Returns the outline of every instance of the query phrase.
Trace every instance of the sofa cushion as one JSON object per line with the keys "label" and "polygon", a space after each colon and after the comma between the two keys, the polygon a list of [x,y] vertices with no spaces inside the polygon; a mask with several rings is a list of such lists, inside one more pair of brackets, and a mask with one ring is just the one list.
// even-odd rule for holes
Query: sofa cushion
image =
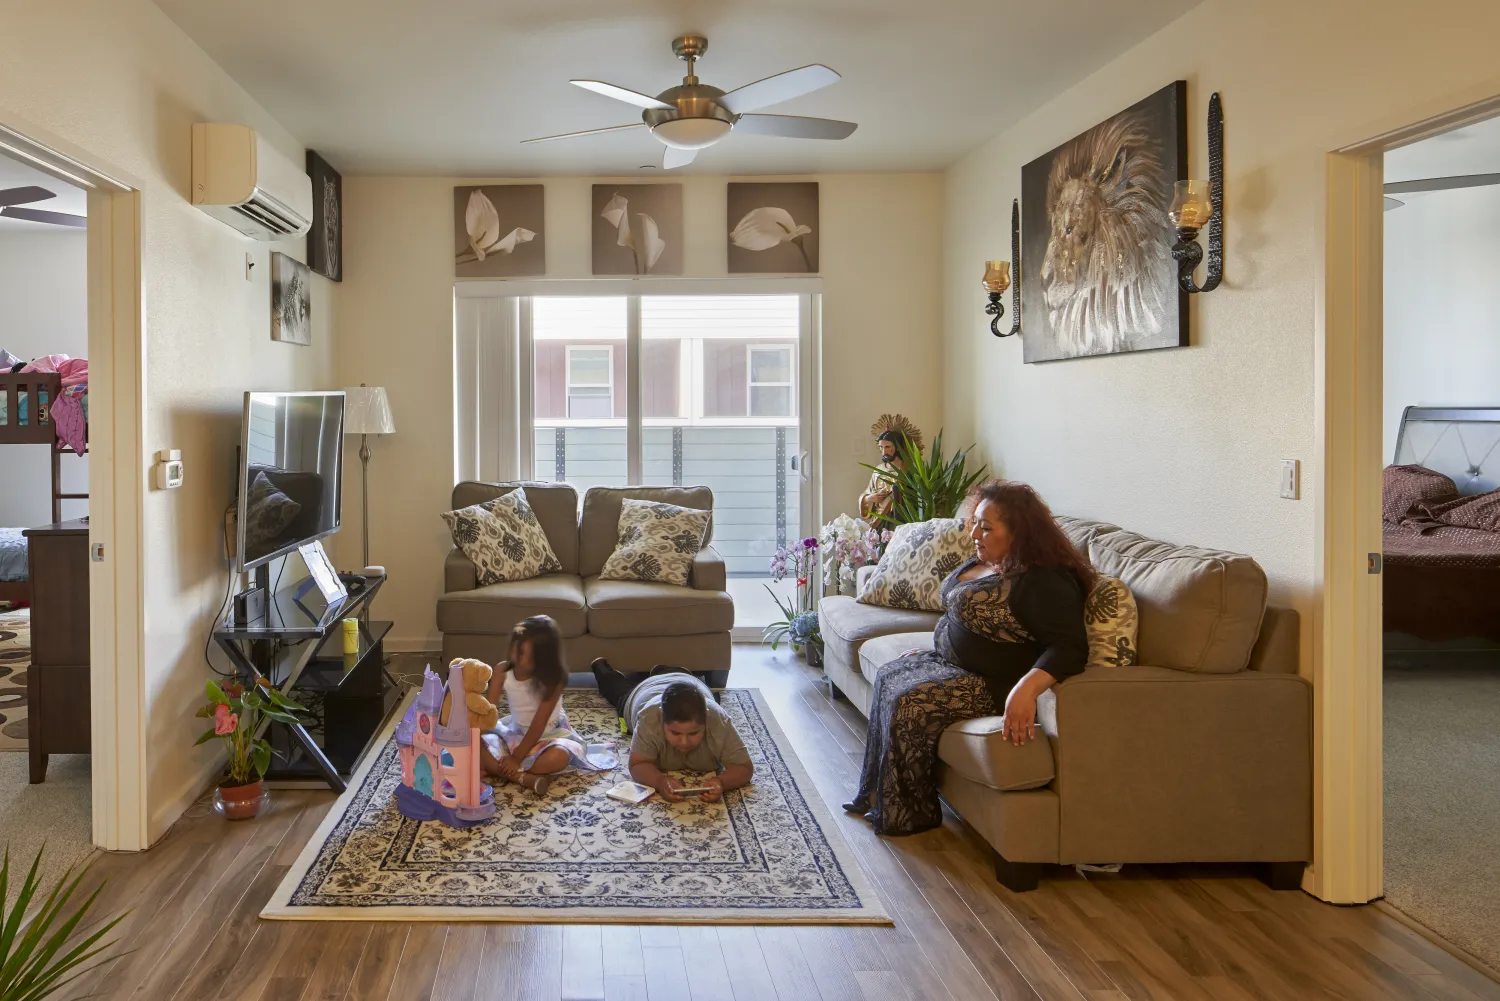
{"label": "sofa cushion", "polygon": [[943,580],[973,554],[973,545],[964,529],[963,520],[955,518],[938,518],[923,522],[908,523],[897,527],[874,573],[860,590],[857,601],[890,608],[938,611],[942,608],[940,591]]}
{"label": "sofa cushion", "polygon": [[1100,573],[1084,605],[1085,624],[1089,650],[1087,666],[1132,666],[1137,663],[1138,613],[1137,605],[1128,587],[1119,579]]}
{"label": "sofa cushion", "polygon": [[1093,565],[1102,573],[1120,578],[1134,595],[1139,610],[1138,651],[1140,664],[1209,673],[1229,673],[1242,670],[1248,665],[1266,607],[1268,585],[1264,571],[1252,558],[1239,554],[1171,544],[1123,531],[1095,537],[1090,549]]}
{"label": "sofa cushion", "polygon": [[[643,486],[622,488],[606,487],[591,487],[584,495],[581,520],[578,524],[578,563],[580,575],[586,577],[598,575],[617,544],[619,519],[623,500],[627,498],[656,501],[688,508],[713,511],[713,491],[705,486],[680,487],[672,486]],[[713,525],[711,516],[700,547],[708,545],[712,539]]]}
{"label": "sofa cushion", "polygon": [[520,620],[533,615],[546,614],[555,619],[564,638],[580,636],[586,631],[585,603],[582,582],[575,574],[550,574],[526,580],[502,583],[444,594],[437,603],[437,622],[440,632],[471,634],[507,634]]}
{"label": "sofa cushion", "polygon": [[1089,545],[1096,537],[1120,531],[1119,527],[1112,524],[1064,515],[1055,515],[1054,520],[1082,556],[1090,558]]}
{"label": "sofa cushion", "polygon": [[989,716],[957,722],[949,726],[939,738],[938,753],[940,760],[964,778],[996,790],[1011,791],[1037,788],[1048,785],[1056,775],[1051,741],[1039,731],[1037,737],[1017,746],[1002,737],[1002,716]]}
{"label": "sofa cushion", "polygon": [[934,643],[934,634],[932,630],[888,634],[871,638],[860,646],[858,656],[859,672],[873,684],[881,667],[913,649],[932,650]]}
{"label": "sofa cushion", "polygon": [[561,566],[528,502],[524,488],[517,488],[488,501],[445,513],[441,516],[449,528],[454,543],[476,567],[476,583],[482,585],[524,580],[550,573],[561,572]]}
{"label": "sofa cushion", "polygon": [[587,607],[588,632],[593,636],[607,638],[693,635],[711,633],[730,632],[734,622],[734,604],[728,593],[723,591],[709,591],[652,582],[605,580],[595,576],[584,579],[583,589]]}
{"label": "sofa cushion", "polygon": [[608,580],[634,580],[687,586],[695,557],[700,550],[710,515],[709,511],[646,500],[627,498],[622,501],[618,524],[617,544],[598,575]]}
{"label": "sofa cushion", "polygon": [[578,522],[578,494],[571,485],[564,483],[517,481],[493,483],[463,480],[455,486],[452,493],[452,507],[459,509],[491,500],[520,487],[525,487],[527,499],[564,573],[574,574],[578,572],[579,537]]}
{"label": "sofa cushion", "polygon": [[[818,606],[820,630],[826,642],[842,642],[855,647],[874,637],[891,634],[926,631],[930,633],[941,617],[938,613],[914,610],[894,609],[864,604],[846,596],[832,596],[821,599]],[[852,650],[848,659],[853,666],[858,661]]]}

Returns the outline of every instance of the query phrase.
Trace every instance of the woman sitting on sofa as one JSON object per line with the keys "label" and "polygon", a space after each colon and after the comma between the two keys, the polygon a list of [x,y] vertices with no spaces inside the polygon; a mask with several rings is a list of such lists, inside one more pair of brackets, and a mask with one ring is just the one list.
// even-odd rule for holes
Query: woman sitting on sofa
{"label": "woman sitting on sofa", "polygon": [[1048,508],[1030,486],[995,480],[974,488],[968,499],[975,555],[944,579],[941,594],[945,611],[935,630],[933,651],[911,651],[881,668],[874,685],[861,781],[856,798],[843,809],[867,817],[879,834],[908,835],[938,827],[942,821],[935,771],[938,740],[950,723],[1003,713],[1003,736],[1016,744],[1036,738],[1037,697],[1056,683],[1084,670],[1088,654],[1083,603],[1093,584],[1094,571],[1057,526]]}

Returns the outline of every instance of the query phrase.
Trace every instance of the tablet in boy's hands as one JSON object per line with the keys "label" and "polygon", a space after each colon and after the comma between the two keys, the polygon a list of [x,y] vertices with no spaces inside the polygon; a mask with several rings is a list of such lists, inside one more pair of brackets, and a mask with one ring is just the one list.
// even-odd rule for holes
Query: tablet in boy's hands
{"label": "tablet in boy's hands", "polygon": [[620,783],[608,790],[607,795],[612,798],[633,805],[639,804],[655,794],[655,789],[629,780]]}

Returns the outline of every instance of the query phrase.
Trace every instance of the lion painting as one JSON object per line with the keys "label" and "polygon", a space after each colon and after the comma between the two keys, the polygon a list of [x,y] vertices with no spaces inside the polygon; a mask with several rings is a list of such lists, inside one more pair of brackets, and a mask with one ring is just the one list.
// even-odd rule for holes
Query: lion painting
{"label": "lion painting", "polygon": [[1178,83],[1118,114],[1030,164],[1022,172],[1027,226],[1023,265],[1022,331],[1026,362],[1117,353],[1186,344],[1186,316],[1171,254],[1172,232],[1167,216],[1173,185],[1186,163],[1180,146],[1185,131]]}

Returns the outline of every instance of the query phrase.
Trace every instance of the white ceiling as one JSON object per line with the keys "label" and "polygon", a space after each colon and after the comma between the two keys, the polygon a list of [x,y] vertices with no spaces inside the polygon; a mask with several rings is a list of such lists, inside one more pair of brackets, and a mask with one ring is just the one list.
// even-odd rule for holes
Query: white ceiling
{"label": "white ceiling", "polygon": [[[702,81],[727,90],[786,69],[820,61],[842,73],[842,82],[768,111],[852,120],[861,126],[850,139],[834,142],[734,135],[699,156],[694,172],[785,173],[848,170],[936,170],[944,167],[1194,6],[1197,0],[747,0],[735,4],[661,0],[608,4],[576,0],[453,0],[424,4],[404,0],[156,0],[156,4],[292,133],[343,172],[513,176],[636,172],[642,165],[659,163],[661,148],[644,130],[529,146],[518,145],[524,138],[639,121],[639,110],[568,85],[569,78],[595,78],[653,94],[679,83],[685,67],[670,53],[671,38],[692,30],[709,36],[708,53],[697,69]],[[1121,95],[1121,106],[1146,95]]]}
{"label": "white ceiling", "polygon": [[1385,182],[1394,182],[1448,176],[1472,174],[1500,173],[1500,118],[1494,118],[1433,137],[1386,153],[1384,160]]}
{"label": "white ceiling", "polygon": [[[0,189],[30,186],[40,186],[55,193],[55,198],[27,204],[23,207],[81,215],[87,215],[87,196],[84,190],[60,180],[22,162],[0,153]],[[0,216],[0,232],[7,233],[34,232],[84,232],[80,230]]]}

